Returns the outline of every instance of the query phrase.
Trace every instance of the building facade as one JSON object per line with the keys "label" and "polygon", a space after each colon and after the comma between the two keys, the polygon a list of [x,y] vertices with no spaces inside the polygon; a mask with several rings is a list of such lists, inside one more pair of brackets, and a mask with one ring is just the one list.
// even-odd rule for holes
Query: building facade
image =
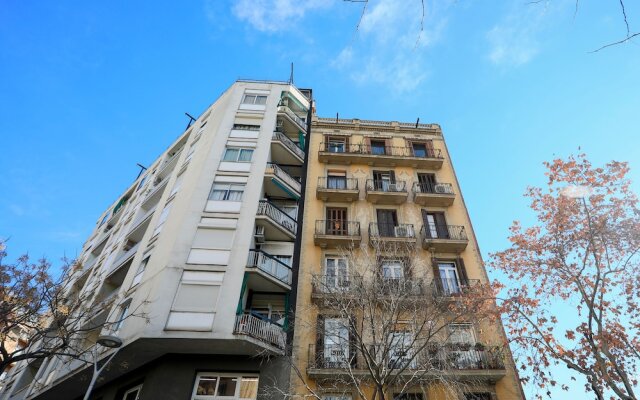
{"label": "building facade", "polygon": [[[396,382],[385,389],[385,399],[477,399],[508,400],[524,398],[508,348],[503,348],[505,336],[499,320],[476,320],[473,314],[454,314],[451,303],[471,294],[473,285],[489,282],[440,125],[325,118],[312,118],[302,241],[302,253],[296,305],[297,309],[293,347],[295,369],[291,379],[292,392],[302,399],[311,392],[323,399],[346,400],[374,397],[373,375]],[[424,329],[425,322],[440,324],[442,329]],[[430,303],[435,303],[446,309],[431,308]]]}
{"label": "building facade", "polygon": [[[285,350],[290,294],[297,262],[298,202],[302,193],[301,179],[306,156],[304,151],[312,93],[285,83],[257,81],[236,81],[99,217],[94,231],[83,247],[78,268],[70,272],[70,296],[85,299],[91,311],[86,320],[89,334],[77,338],[90,350],[101,335],[118,336],[124,343],[94,389],[92,398],[105,400],[184,399],[255,399],[266,383],[287,389],[289,376],[280,359]],[[57,358],[18,365],[0,399],[81,399],[86,391],[91,374],[91,366],[78,361]],[[104,359],[116,350],[98,346],[98,359]]]}

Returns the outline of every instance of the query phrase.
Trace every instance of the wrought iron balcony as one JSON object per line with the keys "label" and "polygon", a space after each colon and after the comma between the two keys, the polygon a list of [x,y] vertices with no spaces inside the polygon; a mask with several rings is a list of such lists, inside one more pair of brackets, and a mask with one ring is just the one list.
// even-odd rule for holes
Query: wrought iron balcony
{"label": "wrought iron balcony", "polygon": [[423,236],[423,248],[428,249],[432,248],[439,252],[458,252],[462,251],[467,247],[468,239],[465,228],[464,226],[452,225],[428,224],[422,226],[421,233]]}
{"label": "wrought iron balcony", "polygon": [[434,367],[443,370],[504,370],[504,349],[499,346],[494,346],[488,347],[478,344],[435,344],[427,349],[429,359]]}
{"label": "wrought iron balcony", "polygon": [[473,287],[480,284],[480,280],[473,279],[447,278],[437,277],[433,280],[433,284],[436,295],[443,297],[451,297],[460,296],[469,291]]}
{"label": "wrought iron balcony", "polygon": [[357,144],[351,144],[335,142],[324,142],[320,144],[319,155],[319,161],[324,163],[343,164],[351,164],[360,163],[369,164],[375,166],[407,166],[417,168],[421,168],[440,169],[444,160],[440,149],[426,148],[422,152],[416,151],[411,147],[405,146],[376,146],[363,143]]}
{"label": "wrought iron balcony", "polygon": [[248,268],[256,268],[283,283],[290,286],[292,279],[292,273],[291,266],[284,263],[273,256],[261,250],[251,249],[249,253],[247,265]]}
{"label": "wrought iron balcony", "polygon": [[406,201],[408,197],[407,186],[405,181],[393,181],[393,182],[382,180],[368,179],[366,182],[366,199],[372,203],[385,204],[400,204]]}
{"label": "wrought iron balcony", "polygon": [[413,184],[414,202],[423,206],[427,206],[444,207],[452,205],[455,198],[455,194],[452,185],[448,183],[422,183],[416,182]]}
{"label": "wrought iron balcony", "polygon": [[370,244],[375,247],[381,245],[405,245],[414,246],[416,242],[416,236],[413,224],[394,224],[375,222],[370,222],[368,231]]}
{"label": "wrought iron balcony", "polygon": [[361,276],[328,275],[312,275],[312,295],[318,295],[345,294],[354,293],[363,288],[363,280]]}
{"label": "wrought iron balcony", "polygon": [[342,177],[319,177],[316,189],[316,195],[317,199],[325,201],[350,202],[358,200],[359,194],[358,179]]}
{"label": "wrought iron balcony", "polygon": [[314,240],[315,244],[321,247],[350,247],[355,245],[359,245],[361,240],[360,223],[356,221],[350,221],[338,219],[333,220],[317,220],[316,222]]}
{"label": "wrought iron balcony", "polygon": [[308,368],[313,369],[358,369],[358,358],[352,348],[347,344],[343,345],[337,344],[326,344],[318,349],[315,344],[310,344],[308,351]]}
{"label": "wrought iron balcony", "polygon": [[251,337],[269,345],[273,346],[279,350],[284,351],[286,343],[286,335],[282,327],[269,321],[264,320],[248,313],[236,315],[236,319],[234,329],[234,334],[241,335],[245,335]]}

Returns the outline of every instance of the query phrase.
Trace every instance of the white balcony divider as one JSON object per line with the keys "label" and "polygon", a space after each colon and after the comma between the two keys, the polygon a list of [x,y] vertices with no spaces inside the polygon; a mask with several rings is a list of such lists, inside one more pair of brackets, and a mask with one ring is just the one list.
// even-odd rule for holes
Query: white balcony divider
{"label": "white balcony divider", "polygon": [[234,329],[235,333],[249,336],[267,343],[283,350],[285,349],[286,335],[282,327],[249,314],[242,314],[237,316]]}

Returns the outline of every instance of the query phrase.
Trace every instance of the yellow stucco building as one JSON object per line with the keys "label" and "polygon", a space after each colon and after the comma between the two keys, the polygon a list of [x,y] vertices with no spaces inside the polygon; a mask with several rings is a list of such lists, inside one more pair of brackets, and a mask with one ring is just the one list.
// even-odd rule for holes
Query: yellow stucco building
{"label": "yellow stucco building", "polygon": [[[412,296],[429,299],[446,309],[453,300],[460,299],[475,286],[489,281],[440,125],[327,118],[318,118],[315,114],[312,118],[306,180],[300,265],[296,298],[296,316],[292,353],[295,366],[291,378],[291,391],[300,399],[317,397],[334,400],[380,399],[371,382],[372,367],[388,370],[402,367],[401,379],[384,388],[384,398],[420,400],[453,399],[508,400],[524,398],[510,352],[504,345],[504,332],[499,320],[476,320],[470,315],[454,317],[429,340],[443,345],[434,351],[433,344],[402,348],[404,342],[425,344],[414,336],[427,333],[423,323],[418,334],[414,329],[423,309],[431,308],[429,303],[411,303]],[[375,339],[375,333],[358,332],[339,308],[360,307],[376,284],[386,286],[378,297],[389,303],[389,293],[402,285],[399,295],[417,309],[405,308],[403,317],[398,319],[382,339]],[[378,355],[369,354],[368,341],[389,344],[383,362],[377,363]],[[360,284],[368,276],[377,283],[368,286]],[[353,299],[349,306],[340,301],[340,296]],[[374,321],[369,330],[377,331]]]}

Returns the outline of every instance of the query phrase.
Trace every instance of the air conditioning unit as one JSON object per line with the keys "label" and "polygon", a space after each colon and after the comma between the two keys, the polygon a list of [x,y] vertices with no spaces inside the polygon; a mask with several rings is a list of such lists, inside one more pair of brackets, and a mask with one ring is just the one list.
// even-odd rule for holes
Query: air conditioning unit
{"label": "air conditioning unit", "polygon": [[407,231],[409,231],[408,227],[404,226],[396,226],[395,228],[394,226],[394,231],[395,237],[407,237],[409,232]]}
{"label": "air conditioning unit", "polygon": [[265,241],[265,230],[264,226],[258,225],[256,227],[254,236],[256,243],[264,243]]}
{"label": "air conditioning unit", "polygon": [[396,183],[391,183],[387,185],[387,191],[392,192],[398,192],[400,188],[400,185]]}
{"label": "air conditioning unit", "polygon": [[445,187],[441,185],[436,184],[434,188],[436,193],[446,193]]}

